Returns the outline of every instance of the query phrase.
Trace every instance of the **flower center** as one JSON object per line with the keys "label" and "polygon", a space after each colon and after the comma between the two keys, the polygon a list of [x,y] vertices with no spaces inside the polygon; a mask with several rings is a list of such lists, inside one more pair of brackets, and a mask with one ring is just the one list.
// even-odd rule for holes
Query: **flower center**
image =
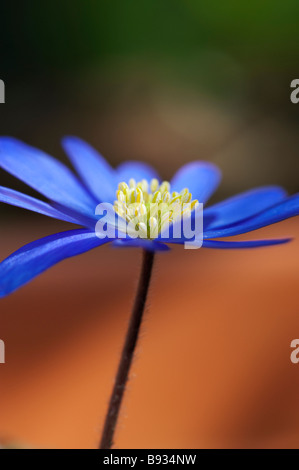
{"label": "flower center", "polygon": [[153,179],[149,182],[145,179],[136,183],[135,179],[131,179],[128,186],[125,182],[119,183],[116,193],[116,200],[114,204],[114,209],[117,214],[128,222],[130,228],[142,238],[155,239],[164,228],[183,216],[190,215],[198,201],[192,199],[192,195],[186,187],[179,192],[171,192],[170,183],[164,180],[160,185],[158,179]]}

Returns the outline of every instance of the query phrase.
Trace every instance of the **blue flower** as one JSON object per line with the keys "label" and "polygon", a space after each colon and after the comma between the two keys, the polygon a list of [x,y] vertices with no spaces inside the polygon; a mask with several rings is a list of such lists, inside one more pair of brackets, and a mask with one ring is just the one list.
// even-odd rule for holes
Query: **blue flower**
{"label": "blue flower", "polygon": [[[80,254],[109,242],[121,246],[138,246],[150,251],[169,250],[168,243],[186,243],[183,236],[179,239],[170,236],[162,241],[160,236],[151,239],[119,237],[117,231],[115,240],[97,237],[95,226],[98,218],[95,214],[95,209],[100,202],[115,204],[116,190],[120,187],[118,194],[120,202],[133,187],[136,201],[144,193],[147,197],[168,199],[179,197],[191,202],[191,194],[201,203],[205,204],[220,182],[220,172],[214,165],[200,161],[187,164],[176,173],[170,183],[160,183],[159,177],[153,168],[142,162],[125,162],[114,170],[102,156],[86,143],[76,137],[68,137],[63,140],[63,146],[78,174],[80,179],[62,163],[44,153],[13,138],[3,137],[0,141],[0,167],[30,186],[46,198],[48,203],[5,187],[0,187],[0,201],[71,223],[80,227],[72,230],[48,236],[24,246],[6,259],[0,265],[0,297],[7,295],[26,283],[42,272],[64,259]],[[243,234],[299,214],[299,194],[289,197],[282,188],[275,186],[267,186],[245,192],[204,209],[203,240],[202,247],[215,248],[247,248],[285,243],[289,238],[282,239],[239,241],[222,241],[217,238],[227,237]],[[148,185],[153,185],[153,191],[149,194]],[[170,186],[173,193],[169,196]]]}

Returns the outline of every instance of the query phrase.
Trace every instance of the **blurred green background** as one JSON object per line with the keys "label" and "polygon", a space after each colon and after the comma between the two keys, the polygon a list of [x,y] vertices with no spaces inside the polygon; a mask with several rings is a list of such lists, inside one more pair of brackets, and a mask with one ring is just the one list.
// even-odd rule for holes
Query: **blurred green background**
{"label": "blurred green background", "polygon": [[[0,33],[1,55],[0,76],[6,83],[6,104],[0,106],[0,134],[13,135],[45,150],[67,162],[59,143],[64,134],[75,134],[91,142],[115,165],[126,159],[140,159],[154,164],[167,180],[179,166],[190,160],[201,159],[212,161],[220,166],[224,175],[223,184],[213,200],[262,184],[282,184],[291,192],[298,191],[299,107],[290,102],[290,82],[299,76],[299,0],[251,2],[229,1],[167,0],[61,1],[41,2],[37,1],[7,2],[1,6],[2,25]],[[21,184],[1,172],[1,184],[24,190]],[[10,213],[19,214],[19,210],[10,208]]]}

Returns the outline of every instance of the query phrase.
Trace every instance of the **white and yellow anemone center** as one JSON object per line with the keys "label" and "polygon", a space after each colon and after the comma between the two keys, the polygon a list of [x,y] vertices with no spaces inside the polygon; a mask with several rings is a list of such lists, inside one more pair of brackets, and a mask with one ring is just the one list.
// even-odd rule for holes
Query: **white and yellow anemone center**
{"label": "white and yellow anemone center", "polygon": [[153,179],[149,182],[145,179],[136,183],[135,179],[131,179],[128,186],[125,182],[119,183],[114,206],[115,212],[121,217],[127,221],[132,230],[137,231],[139,237],[153,239],[157,237],[162,230],[168,225],[181,218],[190,215],[198,201],[192,199],[192,195],[186,187],[179,192],[171,192],[170,183],[164,180],[160,185],[158,179]]}

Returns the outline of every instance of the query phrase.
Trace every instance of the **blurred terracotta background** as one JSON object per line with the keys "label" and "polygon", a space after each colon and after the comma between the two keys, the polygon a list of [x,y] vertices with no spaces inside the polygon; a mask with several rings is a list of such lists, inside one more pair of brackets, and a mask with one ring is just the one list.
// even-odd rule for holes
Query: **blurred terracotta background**
{"label": "blurred terracotta background", "polygon": [[[23,2],[16,18],[14,5],[6,2],[0,35],[1,51],[0,77],[6,83],[6,103],[0,107],[0,135],[11,134],[52,154],[68,164],[59,142],[64,134],[76,134],[92,143],[115,165],[127,159],[140,159],[155,165],[163,178],[169,179],[178,167],[190,160],[202,159],[217,163],[223,171],[223,183],[211,201],[263,184],[282,184],[291,193],[298,191],[299,106],[290,102],[290,82],[298,76],[298,33],[299,3],[295,0],[280,2],[214,2],[209,4],[192,0],[86,2],[52,2],[47,3]],[[177,248],[157,257],[146,316],[116,436],[116,448],[299,447],[299,366],[290,362],[290,342],[299,336],[298,284],[299,222],[296,218],[259,231],[261,237],[292,236],[296,239],[288,245],[248,251],[189,251]],[[0,366],[0,439],[35,448],[93,448],[97,446],[136,287],[140,263],[140,252],[104,247],[58,265],[10,297],[1,300],[0,337],[6,343],[6,364]],[[1,204],[0,253],[1,260],[23,244],[69,226]],[[0,171],[0,184],[35,194],[32,190]]]}
{"label": "blurred terracotta background", "polygon": [[[293,220],[261,231],[262,236],[294,235],[297,240],[285,246],[247,251],[175,250],[157,257],[146,316],[116,436],[115,446],[119,448],[280,447],[297,446],[299,437],[299,366],[290,362],[290,341],[299,337],[298,284],[299,221]],[[140,265],[140,252],[133,250],[104,247],[60,264],[12,296],[1,301],[0,332],[6,346],[6,364],[1,366],[0,432],[2,437],[36,448],[92,448],[97,446],[132,303]],[[32,222],[31,228],[11,225],[2,229],[1,258],[22,244],[57,229],[50,223],[45,224],[40,221]]]}

